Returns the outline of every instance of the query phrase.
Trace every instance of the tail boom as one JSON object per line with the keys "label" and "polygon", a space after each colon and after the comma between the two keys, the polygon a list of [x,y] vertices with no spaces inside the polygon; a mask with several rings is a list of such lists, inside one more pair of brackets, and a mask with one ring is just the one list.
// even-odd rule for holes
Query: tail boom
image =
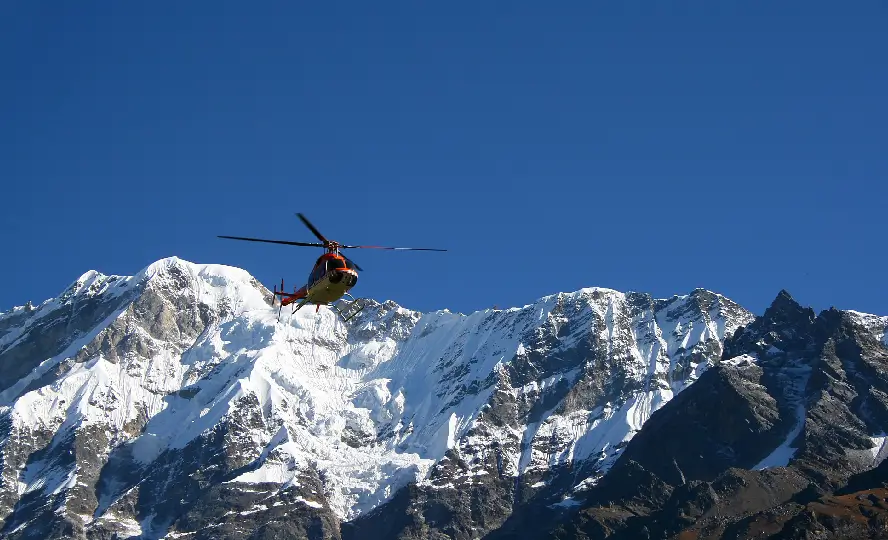
{"label": "tail boom", "polygon": [[291,293],[285,292],[283,279],[282,278],[280,291],[276,286],[274,287],[272,303],[273,306],[275,301],[279,296],[281,307],[286,306],[303,299],[307,296],[307,290],[305,286],[298,289]]}

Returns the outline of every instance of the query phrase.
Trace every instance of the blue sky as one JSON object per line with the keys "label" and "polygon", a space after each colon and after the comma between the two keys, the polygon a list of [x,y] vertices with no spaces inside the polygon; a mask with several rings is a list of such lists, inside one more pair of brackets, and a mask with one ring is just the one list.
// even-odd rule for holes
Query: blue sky
{"label": "blue sky", "polygon": [[783,287],[804,303],[888,314],[886,221],[888,124],[888,7],[881,1],[842,3],[820,1],[750,2],[430,2],[268,3],[258,7],[241,2],[6,2],[0,8],[0,175],[1,309],[54,296],[87,269],[129,275],[157,259],[174,255],[192,261],[240,266],[267,284],[303,281],[320,250],[217,240],[218,233],[312,241],[293,213],[305,212],[327,236],[344,242],[449,248],[449,253],[352,252],[365,270],[354,293],[395,301],[412,308],[462,311],[527,304],[542,295],[592,286],[651,292],[660,298],[702,287],[719,291],[760,313]]}

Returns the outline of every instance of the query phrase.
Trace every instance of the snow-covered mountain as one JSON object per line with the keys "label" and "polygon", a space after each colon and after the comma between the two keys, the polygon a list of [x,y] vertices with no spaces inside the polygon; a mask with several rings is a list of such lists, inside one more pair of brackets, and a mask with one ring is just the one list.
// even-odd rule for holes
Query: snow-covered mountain
{"label": "snow-covered mountain", "polygon": [[[0,313],[0,537],[16,538],[340,538],[340,523],[353,522],[343,532],[356,538],[479,537],[500,527],[516,508],[528,501],[545,501],[545,507],[570,513],[582,505],[585,495],[603,480],[650,416],[687,389],[723,357],[725,340],[756,317],[725,297],[702,289],[667,299],[597,288],[546,297],[524,307],[462,315],[444,311],[421,314],[388,302],[374,303],[347,325],[325,307],[277,316],[269,291],[242,269],[170,259],[158,261],[131,278],[87,272],[55,299]],[[861,323],[884,339],[888,319],[858,314]]]}

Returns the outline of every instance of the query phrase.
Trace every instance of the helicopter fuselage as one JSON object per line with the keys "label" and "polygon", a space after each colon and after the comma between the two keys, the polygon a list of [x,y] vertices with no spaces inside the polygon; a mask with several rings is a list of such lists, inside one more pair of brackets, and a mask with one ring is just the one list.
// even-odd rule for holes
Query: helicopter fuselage
{"label": "helicopter fuselage", "polygon": [[281,305],[285,306],[297,301],[319,305],[331,304],[341,299],[357,283],[358,273],[353,264],[345,258],[335,253],[327,253],[319,258],[313,268],[305,285],[293,293],[287,293],[275,290],[275,296],[282,296]]}
{"label": "helicopter fuselage", "polygon": [[357,271],[343,258],[334,254],[326,254],[319,259],[311,273],[305,289],[308,302],[314,304],[328,304],[339,300],[357,283],[358,275]]}

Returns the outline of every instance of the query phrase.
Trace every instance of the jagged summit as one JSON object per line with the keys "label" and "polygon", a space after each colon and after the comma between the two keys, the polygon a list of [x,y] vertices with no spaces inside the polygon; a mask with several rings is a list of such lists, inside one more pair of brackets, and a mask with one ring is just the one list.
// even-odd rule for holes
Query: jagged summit
{"label": "jagged summit", "polygon": [[764,314],[764,318],[777,322],[777,321],[790,322],[796,319],[801,318],[812,320],[816,317],[813,309],[803,307],[784,289],[779,292],[775,299],[767,309]]}

